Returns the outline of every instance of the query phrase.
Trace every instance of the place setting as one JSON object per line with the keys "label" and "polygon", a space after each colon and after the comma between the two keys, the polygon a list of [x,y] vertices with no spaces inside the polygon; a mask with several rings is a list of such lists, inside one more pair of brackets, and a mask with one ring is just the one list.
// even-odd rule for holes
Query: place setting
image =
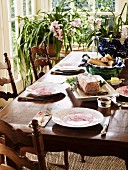
{"label": "place setting", "polygon": [[78,68],[69,68],[65,67],[67,68],[59,68],[52,71],[51,70],[51,74],[56,75],[77,75],[81,73],[84,73],[85,71],[85,69],[81,68],[76,67]]}
{"label": "place setting", "polygon": [[120,86],[122,87],[118,87],[116,90],[116,92],[120,95],[117,97],[117,101],[121,106],[122,107],[128,107],[128,86]]}
{"label": "place setting", "polygon": [[18,97],[18,101],[31,102],[31,101],[33,102],[50,103],[59,101],[65,98],[66,95],[65,94],[61,92],[60,87],[61,89],[61,85],[55,83],[49,82],[41,83],[43,82],[37,82],[26,88],[27,94],[26,96],[20,96]]}
{"label": "place setting", "polygon": [[56,65],[54,70],[51,70],[51,74],[56,75],[66,75],[64,76],[68,75],[66,76],[70,75],[68,76],[73,75],[77,75],[85,72],[86,70],[86,68],[84,67],[80,67],[79,68],[78,63],[71,63],[67,62],[69,63],[63,62],[65,63],[59,63]]}

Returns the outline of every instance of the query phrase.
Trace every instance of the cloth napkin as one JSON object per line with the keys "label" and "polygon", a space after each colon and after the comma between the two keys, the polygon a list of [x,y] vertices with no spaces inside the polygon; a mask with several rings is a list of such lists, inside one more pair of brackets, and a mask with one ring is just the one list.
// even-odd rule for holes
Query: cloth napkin
{"label": "cloth napkin", "polygon": [[[52,115],[48,113],[46,112],[48,111],[40,111],[32,118],[38,120],[38,122],[39,126],[44,127],[45,127],[49,120],[51,119]],[[30,127],[32,127],[31,123],[33,122],[31,120],[28,125]]]}
{"label": "cloth napkin", "polygon": [[76,75],[82,73],[86,72],[84,71],[86,70],[82,69],[79,68],[75,70],[73,69],[74,70],[68,69],[70,70],[66,69],[57,69],[53,71],[51,71],[51,74],[58,75]]}
{"label": "cloth napkin", "polygon": [[[112,66],[102,66],[103,69],[104,68],[108,67],[111,68],[121,68],[125,66],[124,61],[125,60],[120,57],[116,57],[115,59],[116,63],[116,65]],[[90,56],[88,54],[84,54],[82,57],[81,62],[79,66],[80,67],[85,67],[89,64],[90,65],[92,65],[88,63],[88,59],[90,59]],[[101,67],[101,66],[93,65],[93,67]]]}

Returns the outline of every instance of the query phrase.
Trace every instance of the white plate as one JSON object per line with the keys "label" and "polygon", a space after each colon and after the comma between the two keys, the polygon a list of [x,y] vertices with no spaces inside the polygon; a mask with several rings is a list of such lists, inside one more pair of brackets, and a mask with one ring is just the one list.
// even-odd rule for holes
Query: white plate
{"label": "white plate", "polygon": [[49,82],[44,82],[46,83],[42,82],[37,82],[35,83],[30,86],[26,88],[26,90],[34,94],[45,95],[56,94],[54,93],[60,92],[59,87],[60,89],[60,85],[55,83]]}
{"label": "white plate", "polygon": [[92,101],[97,99],[98,97],[103,96],[107,96],[111,97],[114,96],[118,96],[118,94],[114,88],[110,85],[99,75],[94,75],[99,82],[101,79],[102,82],[105,81],[105,84],[101,87],[101,91],[108,92],[108,94],[104,95],[96,95],[94,96],[90,95],[86,95],[83,91],[78,88],[76,89],[78,90],[73,91],[73,93],[75,97],[75,98],[84,100],[85,101]]}
{"label": "white plate", "polygon": [[126,97],[128,97],[128,86],[123,86],[118,88],[117,87],[116,92],[120,94],[119,95]]}
{"label": "white plate", "polygon": [[68,62],[70,63],[59,63],[58,66],[63,68],[64,66],[64,68],[68,67],[69,68],[78,67],[78,63],[72,63]]}
{"label": "white plate", "polygon": [[53,114],[52,119],[54,122],[58,124],[63,126],[77,128],[93,126],[100,123],[100,121],[101,123],[103,119],[103,115],[100,112],[93,109],[85,108],[80,108],[79,107],[75,108],[67,109],[59,111],[58,112]]}

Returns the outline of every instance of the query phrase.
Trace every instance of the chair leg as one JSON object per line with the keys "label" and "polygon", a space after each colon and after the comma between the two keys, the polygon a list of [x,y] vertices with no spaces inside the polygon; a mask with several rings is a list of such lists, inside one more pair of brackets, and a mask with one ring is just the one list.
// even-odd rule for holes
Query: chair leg
{"label": "chair leg", "polygon": [[84,155],[81,155],[81,160],[83,164],[85,162],[84,157]]}
{"label": "chair leg", "polygon": [[[4,155],[0,155],[0,164],[4,163],[5,161]],[[0,143],[5,144],[5,140],[4,136],[0,136]]]}
{"label": "chair leg", "polygon": [[68,150],[64,151],[64,158],[65,170],[68,170],[69,168],[68,155],[68,151],[66,151]]}

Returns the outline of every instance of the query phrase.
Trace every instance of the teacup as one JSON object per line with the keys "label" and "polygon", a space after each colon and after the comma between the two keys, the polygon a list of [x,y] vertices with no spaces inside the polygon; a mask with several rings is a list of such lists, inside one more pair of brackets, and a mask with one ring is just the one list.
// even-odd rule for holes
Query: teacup
{"label": "teacup", "polygon": [[107,97],[105,97],[101,96],[103,97],[99,97],[97,98],[98,106],[99,107],[103,108],[107,108],[111,107],[111,98],[106,96]]}

